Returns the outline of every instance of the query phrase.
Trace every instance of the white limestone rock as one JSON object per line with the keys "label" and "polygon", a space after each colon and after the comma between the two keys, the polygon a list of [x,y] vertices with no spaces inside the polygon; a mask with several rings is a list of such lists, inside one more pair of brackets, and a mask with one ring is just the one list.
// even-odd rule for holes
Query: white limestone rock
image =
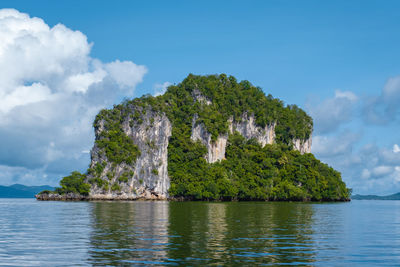
{"label": "white limestone rock", "polygon": [[[168,190],[170,186],[170,180],[168,174],[168,150],[169,138],[171,135],[172,126],[166,115],[147,109],[144,115],[140,109],[141,119],[136,121],[128,117],[123,121],[122,126],[124,133],[132,139],[134,144],[138,146],[140,153],[134,164],[130,165],[123,163],[115,165],[109,162],[102,151],[95,144],[91,152],[92,161],[90,167],[94,168],[98,162],[106,162],[106,165],[99,178],[109,182],[110,184],[109,189],[105,191],[104,187],[100,188],[93,182],[89,197],[92,199],[136,199],[140,198],[149,199],[164,199],[168,198]],[[104,122],[100,121],[99,126],[96,130],[96,139],[104,129]],[[128,178],[128,182],[122,182],[118,179],[125,173],[134,173]],[[121,191],[111,191],[111,185],[117,183],[120,187]],[[113,174],[111,179],[106,175],[110,173]]]}

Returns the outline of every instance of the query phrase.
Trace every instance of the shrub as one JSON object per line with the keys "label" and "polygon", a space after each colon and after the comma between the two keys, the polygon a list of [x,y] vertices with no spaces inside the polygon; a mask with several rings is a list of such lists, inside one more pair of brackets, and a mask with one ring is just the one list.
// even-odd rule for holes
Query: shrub
{"label": "shrub", "polygon": [[120,191],[121,189],[121,187],[116,183],[114,183],[111,188],[112,191]]}
{"label": "shrub", "polygon": [[64,177],[60,182],[61,188],[56,188],[57,192],[62,194],[71,193],[78,193],[82,195],[88,195],[90,190],[90,184],[85,183],[86,175],[80,173],[76,171],[75,171],[71,173],[71,175]]}
{"label": "shrub", "polygon": [[128,177],[128,173],[126,172],[124,172],[118,179],[119,182],[123,182],[127,183],[129,179]]}

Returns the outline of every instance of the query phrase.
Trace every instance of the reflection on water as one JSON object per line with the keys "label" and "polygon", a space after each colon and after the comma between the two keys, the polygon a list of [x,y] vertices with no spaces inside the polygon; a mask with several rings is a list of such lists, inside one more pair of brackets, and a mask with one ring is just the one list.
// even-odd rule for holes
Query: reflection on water
{"label": "reflection on water", "polygon": [[90,262],[100,264],[116,264],[125,262],[135,264],[183,264],[187,265],[200,264],[241,264],[312,263],[315,259],[315,253],[313,247],[312,226],[313,209],[311,205],[287,203],[256,203],[252,202],[236,203],[173,202],[128,202],[124,203],[108,202],[93,203],[93,230],[91,236]]}
{"label": "reflection on water", "polygon": [[179,261],[188,264],[202,261],[208,264],[229,264],[262,263],[267,264],[299,262],[305,263],[314,261],[311,233],[312,206],[308,205],[285,203],[246,203],[170,203],[170,234],[180,236],[171,238],[171,248],[169,252],[170,258],[179,259]]}
{"label": "reflection on water", "polygon": [[87,252],[88,248],[88,226],[90,219],[90,208],[86,202],[40,202],[33,199],[0,199],[0,266],[71,266],[82,265],[88,256]]}
{"label": "reflection on water", "polygon": [[0,199],[0,266],[62,266],[111,265],[115,266],[160,265],[225,265],[248,266],[260,264],[268,265],[337,266],[399,266],[400,258],[400,201],[353,201],[349,203],[289,203],[243,202],[213,203],[199,202],[40,202],[33,199]]}
{"label": "reflection on water", "polygon": [[90,239],[91,243],[90,256],[89,262],[96,264],[109,264],[116,265],[124,262],[128,264],[153,263],[161,263],[166,257],[166,247],[168,244],[168,202],[145,202],[140,201],[136,202],[94,202],[92,211],[93,219],[92,223],[93,229]]}

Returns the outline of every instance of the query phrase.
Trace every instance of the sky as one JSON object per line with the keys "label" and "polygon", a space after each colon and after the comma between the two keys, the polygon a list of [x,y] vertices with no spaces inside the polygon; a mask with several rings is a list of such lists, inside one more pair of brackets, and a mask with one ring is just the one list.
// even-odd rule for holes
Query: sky
{"label": "sky", "polygon": [[288,104],[295,104],[306,110],[314,119],[314,127],[312,151],[318,158],[341,172],[344,180],[354,193],[367,194],[388,194],[400,192],[400,105],[400,29],[400,1],[182,1],[12,1],[2,0],[0,7],[0,184],[57,185],[60,179],[74,170],[85,171],[90,161],[89,153],[94,141],[92,122],[99,109],[111,107],[126,98],[139,97],[144,94],[160,94],[169,84],[177,84],[189,74],[215,74],[224,73],[235,76],[239,80],[247,80]]}

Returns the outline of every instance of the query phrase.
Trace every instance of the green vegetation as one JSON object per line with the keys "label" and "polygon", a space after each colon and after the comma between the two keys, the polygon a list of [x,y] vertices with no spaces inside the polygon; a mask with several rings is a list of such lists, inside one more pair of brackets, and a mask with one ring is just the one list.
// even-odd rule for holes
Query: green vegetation
{"label": "green vegetation", "polygon": [[129,178],[128,175],[130,174],[126,172],[124,172],[118,179],[119,182],[122,182],[127,183]]}
{"label": "green vegetation", "polygon": [[114,106],[114,109],[110,110],[103,110],[97,115],[93,126],[97,129],[100,125],[101,120],[104,124],[104,129],[96,141],[97,146],[104,151],[106,156],[109,161],[113,163],[120,164],[123,162],[130,164],[134,163],[136,159],[140,152],[137,146],[133,142],[124,132],[121,126],[121,124],[126,116],[127,116],[129,111],[121,105],[117,105],[119,106]]}
{"label": "green vegetation", "polygon": [[85,183],[86,177],[87,176],[76,171],[74,171],[70,175],[63,178],[60,182],[61,187],[55,189],[55,192],[59,194],[63,194],[72,193],[83,195],[89,195],[90,185],[91,184]]}
{"label": "green vegetation", "polygon": [[[313,124],[312,119],[304,111],[294,105],[285,106],[281,100],[275,99],[270,95],[266,96],[260,88],[252,86],[248,81],[237,82],[234,77],[223,75],[200,76],[190,75],[181,83],[169,87],[164,95],[156,97],[146,96],[123,103],[121,109],[152,110],[158,112],[165,112],[173,126],[168,148],[168,171],[171,181],[170,195],[177,197],[199,200],[203,199],[220,200],[344,200],[349,198],[350,192],[341,179],[340,173],[319,161],[311,154],[302,155],[291,148],[294,139],[306,140],[311,136]],[[194,142],[190,139],[193,117],[197,115],[197,123],[203,123],[215,142],[219,134],[228,134],[228,120],[240,121],[244,113],[255,116],[256,124],[261,127],[276,124],[275,130],[277,144],[262,147],[254,140],[247,140],[236,134],[229,136],[226,159],[219,163],[208,164],[203,157],[207,152],[206,147],[199,142]],[[209,104],[194,101],[194,96],[200,94],[212,103]]]}
{"label": "green vegetation", "polygon": [[[271,95],[266,96],[261,88],[252,86],[250,82],[244,81],[238,83],[233,76],[228,77],[222,73],[222,75],[200,76],[190,75],[181,83],[175,86],[170,86],[165,95],[158,97],[163,99],[167,104],[165,109],[176,127],[187,123],[188,118],[190,125],[194,114],[198,114],[198,123],[203,123],[212,136],[214,141],[221,134],[228,132],[228,119],[232,117],[234,121],[240,121],[243,114],[246,112],[250,115],[254,114],[257,126],[264,127],[276,122],[276,132],[277,140],[283,143],[290,144],[293,139],[307,139],[311,135],[313,126],[312,119],[302,110],[294,105],[285,106],[281,100],[273,98]],[[210,105],[202,104],[198,102],[193,103],[193,95],[198,92],[211,101]]]}
{"label": "green vegetation", "polygon": [[98,176],[100,176],[102,173],[106,165],[106,163],[105,162],[101,163],[97,162],[99,163],[96,163],[95,168],[95,174]]}
{"label": "green vegetation", "polygon": [[[182,83],[170,86],[164,95],[155,97],[148,95],[124,102],[110,110],[102,110],[97,116],[94,122],[95,131],[101,130],[96,140],[97,146],[112,164],[114,170],[117,165],[124,164],[133,165],[140,154],[139,149],[125,133],[122,128],[123,123],[133,127],[148,119],[150,123],[154,124],[154,114],[165,113],[172,124],[172,135],[169,140],[168,151],[168,173],[171,180],[170,195],[179,198],[197,200],[293,200],[297,201],[312,200],[318,201],[327,200],[347,200],[351,192],[341,179],[340,173],[318,160],[311,154],[302,154],[292,149],[294,139],[306,140],[311,136],[313,125],[312,119],[301,109],[294,105],[285,106],[282,101],[264,93],[260,88],[252,85],[247,81],[238,82],[234,77],[224,75],[198,76],[190,74]],[[275,124],[276,144],[263,147],[254,140],[247,140],[238,134],[229,133],[229,119],[239,123],[246,112],[250,116],[254,115],[256,124],[260,127]],[[226,156],[226,160],[210,164],[204,159],[208,149],[200,142],[194,142],[190,139],[193,119],[197,115],[196,123],[202,123],[215,141],[222,134],[229,134]],[[87,171],[91,181],[106,190],[120,191],[119,183],[110,184],[100,178],[106,166],[104,162]],[[68,183],[61,192],[66,192],[72,188],[78,192],[84,192],[87,187],[82,178],[81,187],[76,188]],[[125,173],[118,178],[118,182],[125,183],[133,176],[133,171]],[[155,149],[155,142],[148,139],[146,143],[150,149]],[[203,97],[211,102],[195,101],[195,97]],[[71,178],[64,177],[62,187]],[[158,175],[157,169],[152,169],[152,174]],[[110,180],[114,177],[108,172],[107,176]],[[139,183],[143,184],[143,179],[139,179]]]}
{"label": "green vegetation", "polygon": [[341,180],[340,173],[319,161],[311,154],[302,155],[286,146],[281,144],[267,145],[263,147],[254,140],[246,140],[239,134],[229,136],[226,154],[226,160],[208,165],[203,157],[204,149],[200,145],[191,149],[187,154],[194,155],[192,159],[171,161],[169,167],[170,173],[175,175],[171,177],[171,185],[170,192],[173,196],[197,200],[203,199],[216,200],[295,200],[299,201],[310,200],[316,201],[329,200],[343,200],[349,198],[349,191]]}
{"label": "green vegetation", "polygon": [[102,179],[98,177],[94,178],[93,178],[89,180],[90,185],[91,184],[95,184],[100,188],[101,188],[108,183],[107,181]]}
{"label": "green vegetation", "polygon": [[107,175],[106,175],[109,180],[112,180],[114,177],[114,173],[110,172],[108,172]]}
{"label": "green vegetation", "polygon": [[114,183],[111,188],[112,191],[120,191],[121,190],[120,186],[116,183]]}
{"label": "green vegetation", "polygon": [[[198,76],[190,74],[183,82],[177,85],[169,86],[165,94],[157,97],[147,95],[125,102],[111,110],[104,110],[96,117],[95,128],[99,120],[106,118],[116,118],[121,120],[121,115],[127,110],[134,110],[132,118],[136,120],[140,119],[139,113],[149,109],[160,112],[165,112],[173,124],[174,131],[179,135],[190,136],[192,120],[194,115],[198,116],[197,123],[203,123],[212,136],[215,141],[219,134],[228,134],[228,121],[231,117],[235,121],[241,121],[244,112],[255,116],[257,126],[263,127],[276,123],[276,138],[279,143],[291,144],[294,139],[307,139],[311,136],[313,126],[312,119],[301,109],[294,105],[285,106],[281,100],[274,98],[270,95],[266,96],[261,88],[253,86],[247,81],[237,82],[233,76],[222,75]],[[193,96],[199,93],[211,101],[210,105],[194,101]],[[178,133],[179,129],[184,131]]]}

